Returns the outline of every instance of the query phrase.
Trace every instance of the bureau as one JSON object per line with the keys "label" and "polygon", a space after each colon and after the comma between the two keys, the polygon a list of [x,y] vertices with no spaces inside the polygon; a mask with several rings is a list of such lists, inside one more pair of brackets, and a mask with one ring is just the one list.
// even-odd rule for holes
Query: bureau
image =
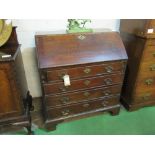
{"label": "bureau", "polygon": [[142,107],[146,106],[155,105],[155,32],[154,34],[155,28],[155,20],[148,20],[142,19],[138,20],[137,19],[133,20],[121,20],[120,27],[120,33],[126,49],[129,58],[127,67],[125,80],[121,97],[122,102],[128,110],[136,110]]}
{"label": "bureau", "polygon": [[[36,34],[35,38],[36,44],[36,51],[41,82],[43,96],[42,99],[42,106],[45,123],[45,127],[49,130],[54,130],[59,123],[65,121],[84,117],[93,115],[105,111],[109,112],[113,115],[118,114],[120,109],[120,101],[119,103],[121,89],[124,77],[124,73],[126,66],[127,57],[126,52],[120,37],[117,32],[94,32],[92,33],[56,34]],[[66,85],[63,78],[67,75],[70,81],[70,85]]]}
{"label": "bureau", "polygon": [[20,46],[18,43],[16,33],[16,28],[14,27],[10,38],[6,44],[1,47],[0,48],[0,133],[8,131],[16,130],[22,129],[20,128],[25,127],[28,129],[28,133],[31,134],[31,119],[28,107],[28,105],[31,101],[31,97],[29,92],[28,92],[24,69],[23,66],[22,56],[20,50]]}

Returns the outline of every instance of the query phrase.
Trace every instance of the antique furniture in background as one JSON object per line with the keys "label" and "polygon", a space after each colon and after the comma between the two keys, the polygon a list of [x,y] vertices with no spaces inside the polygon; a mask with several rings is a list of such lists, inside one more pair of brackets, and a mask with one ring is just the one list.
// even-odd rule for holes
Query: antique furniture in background
{"label": "antique furniture in background", "polygon": [[12,130],[16,128],[26,127],[28,129],[28,133],[31,134],[31,121],[29,105],[31,105],[32,101],[32,98],[28,91],[27,87],[27,83],[25,78],[25,74],[23,66],[22,56],[20,50],[20,46],[18,43],[16,33],[16,28],[14,27],[12,31],[11,35],[8,41],[1,47],[0,48],[0,130],[1,132],[5,132],[5,128],[8,132],[8,130]]}
{"label": "antique furniture in background", "polygon": [[129,57],[126,73],[121,99],[125,107],[129,110],[136,110],[142,107],[146,106],[155,105],[155,20],[143,19],[131,19],[133,20],[127,19],[129,20],[121,20],[120,25],[120,34],[124,43],[126,49],[128,54],[128,59]]}
{"label": "antique furniture in background", "polygon": [[117,32],[95,32],[93,33],[55,34],[43,34],[39,33],[35,36],[36,44],[36,52],[38,60],[38,67],[40,74],[41,83],[42,87],[43,98],[43,112],[45,123],[45,127],[50,130],[55,129],[57,124],[61,122],[74,119],[93,115],[102,112],[111,112],[112,115],[118,115],[120,108],[120,94],[123,81],[127,58],[126,52],[121,39]]}

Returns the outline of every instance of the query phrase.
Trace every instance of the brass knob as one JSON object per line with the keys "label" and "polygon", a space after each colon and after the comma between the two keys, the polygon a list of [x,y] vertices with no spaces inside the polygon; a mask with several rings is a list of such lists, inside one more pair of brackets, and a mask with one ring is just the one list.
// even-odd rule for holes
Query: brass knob
{"label": "brass knob", "polygon": [[153,71],[155,71],[155,64],[154,64],[150,66],[150,70]]}
{"label": "brass knob", "polygon": [[90,68],[86,68],[82,71],[84,71],[84,73],[88,74],[89,72],[90,74],[91,70]]}
{"label": "brass knob", "polygon": [[84,95],[86,97],[87,97],[91,94],[88,92],[84,92],[83,96]]}
{"label": "brass knob", "polygon": [[62,97],[60,100],[64,105],[66,103],[69,102],[70,98],[68,97]]}
{"label": "brass knob", "polygon": [[105,68],[108,73],[111,73],[113,71],[113,67],[112,66],[109,66],[105,67]]}
{"label": "brass knob", "polygon": [[107,90],[103,92],[105,96],[106,95],[107,96],[111,94],[111,91],[109,90]]}
{"label": "brass knob", "polygon": [[69,109],[67,109],[62,111],[61,112],[63,116],[69,115],[70,112]]}
{"label": "brass knob", "polygon": [[112,79],[110,78],[105,79],[104,81],[107,85],[112,84]]}
{"label": "brass knob", "polygon": [[145,80],[145,83],[148,85],[153,85],[151,84],[155,81],[154,80],[150,78],[150,79]]}
{"label": "brass knob", "polygon": [[143,95],[145,96],[141,97],[145,100],[149,100],[149,99],[151,95],[151,93],[147,93]]}
{"label": "brass knob", "polygon": [[82,105],[84,108],[85,106],[85,108],[90,106],[91,105],[87,103]]}
{"label": "brass knob", "polygon": [[84,83],[87,87],[89,85],[91,81],[89,80],[85,80]]}

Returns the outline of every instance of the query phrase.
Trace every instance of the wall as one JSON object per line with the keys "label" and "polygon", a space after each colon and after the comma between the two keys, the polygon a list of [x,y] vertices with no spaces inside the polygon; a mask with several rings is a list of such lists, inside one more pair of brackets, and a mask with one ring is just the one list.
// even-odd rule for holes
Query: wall
{"label": "wall", "polygon": [[[67,20],[12,20],[14,26],[17,26],[17,35],[19,43],[22,44],[21,50],[24,63],[25,70],[28,87],[33,97],[37,97],[41,96],[41,89],[39,79],[39,74],[38,74],[36,58],[35,53],[35,42],[34,37],[36,32],[41,31],[50,31],[65,30],[67,25]],[[94,28],[106,28],[110,29],[114,31],[118,31],[119,27],[119,20],[117,19],[111,19],[107,20],[92,20],[92,22],[87,26]]]}

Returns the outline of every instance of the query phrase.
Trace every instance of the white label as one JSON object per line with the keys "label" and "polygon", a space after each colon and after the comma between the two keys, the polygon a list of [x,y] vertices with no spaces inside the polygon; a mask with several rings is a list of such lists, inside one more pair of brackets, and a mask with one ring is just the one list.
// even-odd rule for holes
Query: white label
{"label": "white label", "polygon": [[66,86],[70,86],[71,84],[70,83],[70,79],[69,75],[65,75],[64,77],[63,75],[64,85]]}
{"label": "white label", "polygon": [[147,33],[153,33],[154,30],[153,29],[149,29],[148,28]]}
{"label": "white label", "polygon": [[2,58],[10,58],[12,56],[10,55],[2,55]]}

